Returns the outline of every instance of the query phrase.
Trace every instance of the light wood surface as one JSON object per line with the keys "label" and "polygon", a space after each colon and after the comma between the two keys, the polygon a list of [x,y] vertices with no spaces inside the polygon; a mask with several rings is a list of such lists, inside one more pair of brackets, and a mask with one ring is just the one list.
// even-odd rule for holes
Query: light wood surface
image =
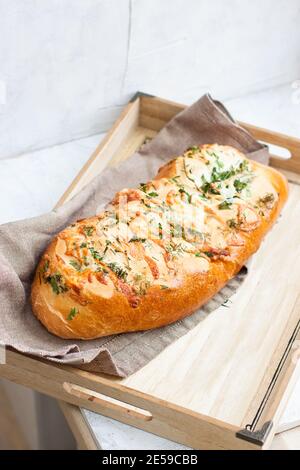
{"label": "light wood surface", "polygon": [[70,186],[58,202],[56,208],[71,198],[109,164],[113,162],[115,157],[119,154],[120,149],[126,149],[129,154],[133,151],[129,142],[133,136],[134,141],[140,141],[136,131],[138,126],[139,120],[140,102],[138,100],[129,104],[123,111],[120,116],[99,146],[95,150],[90,158],[82,168]]}
{"label": "light wood surface", "polygon": [[256,127],[249,124],[239,123],[244,127],[258,140],[267,143],[271,143],[274,145],[285,148],[290,151],[291,158],[287,159],[284,159],[273,156],[270,163],[274,167],[295,172],[299,174],[300,172],[300,138],[292,138],[283,134],[269,130]]}
{"label": "light wood surface", "polygon": [[[100,374],[94,374],[79,370],[69,366],[54,365],[48,362],[28,357],[12,351],[7,351],[7,363],[0,366],[0,376],[66,402],[83,407],[162,436],[195,448],[212,449],[243,449],[256,450],[261,447],[236,438],[239,427],[235,426],[181,407],[122,385],[122,381],[112,379]],[[125,405],[126,403],[147,411],[153,416],[150,420],[141,419],[134,414],[126,413],[120,413],[119,409],[108,406],[103,402],[91,398],[95,396],[94,392],[119,400]],[[73,393],[71,385],[75,385],[85,389],[86,398]]]}
{"label": "light wood surface", "polygon": [[[289,148],[293,158],[287,161],[272,159],[272,165],[283,167],[288,172],[290,181],[290,198],[280,221],[268,236],[251,262],[250,275],[229,304],[229,308],[221,307],[186,335],[168,347],[145,367],[127,379],[116,379],[80,371],[71,367],[59,367],[12,352],[8,352],[8,364],[0,367],[0,375],[66,401],[101,413],[132,425],[195,448],[257,449],[262,447],[237,438],[236,433],[242,428],[257,421],[256,431],[269,419],[276,422],[293,382],[295,365],[290,354],[285,355],[287,346],[299,320],[300,256],[300,227],[297,223],[300,217],[299,154],[299,140],[244,124],[257,137]],[[59,202],[67,201],[110,162],[114,165],[131,155],[143,142],[145,138],[152,137],[172,117],[185,107],[164,100],[143,97],[129,104],[116,124]],[[269,447],[276,429],[274,425],[265,447]],[[276,371],[284,356],[285,360],[277,377]],[[149,419],[145,419],[142,410],[151,415]],[[114,402],[106,397],[111,397],[120,402]],[[132,407],[140,409],[133,412]],[[261,413],[257,415],[263,403]]]}

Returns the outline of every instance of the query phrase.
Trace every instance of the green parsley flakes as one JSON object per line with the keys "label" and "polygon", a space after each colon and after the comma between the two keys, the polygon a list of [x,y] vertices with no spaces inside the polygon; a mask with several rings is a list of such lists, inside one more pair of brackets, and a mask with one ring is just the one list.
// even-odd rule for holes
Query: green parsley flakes
{"label": "green parsley flakes", "polygon": [[74,307],[73,306],[70,310],[69,315],[68,313],[67,319],[68,321],[72,321],[79,312],[79,310]]}
{"label": "green parsley flakes", "polygon": [[93,247],[89,247],[90,252],[92,256],[95,260],[102,260],[102,257],[97,250],[96,251]]}
{"label": "green parsley flakes", "polygon": [[91,226],[83,226],[83,230],[86,236],[92,236],[93,233],[95,229],[95,227]]}
{"label": "green parsley flakes", "polygon": [[128,274],[128,273],[125,269],[118,265],[114,262],[110,263],[108,263],[107,266],[115,273],[118,278],[123,280],[126,281]]}
{"label": "green parsley flakes", "polygon": [[68,289],[64,282],[62,275],[58,273],[54,273],[56,274],[48,276],[45,278],[45,282],[50,284],[52,289],[54,293],[58,295],[59,294],[68,291]]}
{"label": "green parsley flakes", "polygon": [[218,209],[221,210],[227,210],[231,208],[232,207],[232,203],[226,200],[224,201],[220,204],[219,203]]}
{"label": "green parsley flakes", "polygon": [[81,270],[81,266],[80,262],[79,262],[76,260],[70,260],[69,264],[76,270],[79,271]]}
{"label": "green parsley flakes", "polygon": [[238,193],[242,192],[242,190],[246,188],[248,184],[248,182],[244,182],[238,179],[237,178],[234,182],[234,186],[236,190]]}

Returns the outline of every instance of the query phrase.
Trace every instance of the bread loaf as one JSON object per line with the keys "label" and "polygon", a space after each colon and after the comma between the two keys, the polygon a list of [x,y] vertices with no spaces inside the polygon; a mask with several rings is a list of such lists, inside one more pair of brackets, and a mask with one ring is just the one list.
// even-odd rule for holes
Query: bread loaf
{"label": "bread loaf", "polygon": [[32,308],[36,316],[50,332],[62,338],[91,339],[118,333],[150,329],[166,325],[190,314],[200,307],[222,288],[229,279],[236,275],[247,260],[258,248],[264,236],[276,219],[287,197],[287,184],[285,178],[275,170],[249,160],[239,151],[231,147],[214,144],[191,148],[162,167],[152,181],[140,184],[137,189],[124,189],[115,195],[114,199],[104,212],[87,219],[78,221],[61,232],[54,238],[40,260],[32,287]]}

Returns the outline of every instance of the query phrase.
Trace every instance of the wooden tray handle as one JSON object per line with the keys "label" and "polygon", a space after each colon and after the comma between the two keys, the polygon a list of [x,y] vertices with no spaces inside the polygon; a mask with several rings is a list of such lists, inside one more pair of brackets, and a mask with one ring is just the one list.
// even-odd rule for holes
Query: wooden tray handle
{"label": "wooden tray handle", "polygon": [[[288,150],[291,156],[287,159],[273,154],[270,162],[271,166],[294,172],[300,173],[300,139],[267,129],[256,126],[243,122],[239,122],[239,125],[246,129],[256,139],[265,143],[284,148]],[[140,117],[139,122],[140,126],[152,129],[158,131],[171,119],[187,106],[157,97],[152,97],[143,93],[138,93],[140,105]]]}
{"label": "wooden tray handle", "polygon": [[290,152],[291,157],[287,159],[274,155],[273,154],[270,162],[271,166],[295,172],[300,173],[300,139],[266,129],[251,125],[247,123],[239,122],[239,124],[251,133],[257,140],[262,141],[268,144],[272,144],[286,149]]}
{"label": "wooden tray handle", "polygon": [[84,408],[84,401],[94,402],[92,403],[99,405],[99,411],[101,414],[101,408],[108,409],[118,413],[126,414],[128,416],[142,420],[146,421],[150,421],[153,419],[153,415],[150,412],[132,405],[91,390],[68,382],[63,382],[63,389],[69,394],[76,397],[83,401],[82,405]]}

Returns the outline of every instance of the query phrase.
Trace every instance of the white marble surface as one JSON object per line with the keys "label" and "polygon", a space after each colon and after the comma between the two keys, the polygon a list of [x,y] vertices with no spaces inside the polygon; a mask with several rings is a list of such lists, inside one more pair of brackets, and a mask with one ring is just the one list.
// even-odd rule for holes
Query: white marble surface
{"label": "white marble surface", "polygon": [[[287,406],[281,418],[278,429],[278,432],[283,432],[289,429],[299,427],[299,446],[300,444],[300,378],[296,385],[290,398]],[[300,369],[300,362],[298,365],[298,369]]]}
{"label": "white marble surface", "polygon": [[[0,199],[0,223],[3,223],[40,214],[51,209],[102,138],[104,134],[99,134],[88,138],[77,140],[61,145],[30,153],[11,159],[0,160],[0,180],[2,197]],[[293,135],[300,136],[300,102],[291,98],[293,90],[290,84],[266,91],[231,100],[225,102],[231,112],[236,118]],[[178,449],[178,445],[119,423],[115,421],[90,412],[84,412],[94,434],[103,448],[112,449],[137,448],[150,449],[154,447],[158,449]],[[299,382],[281,422],[283,429],[291,425],[297,425],[300,420],[300,382]],[[279,443],[275,444],[283,446],[284,440]],[[292,433],[294,440],[296,432]]]}
{"label": "white marble surface", "polygon": [[126,67],[127,57],[129,13],[129,0],[42,0],[0,0],[0,82],[5,83],[6,91],[6,98],[0,106],[0,158],[17,155],[22,152],[53,145],[106,130],[119,112],[122,103],[121,92],[124,71]]}
{"label": "white marble surface", "polygon": [[108,128],[119,112],[120,108],[137,89],[183,102],[189,103],[205,91],[209,90],[223,99],[265,89],[300,78],[300,4],[296,0],[279,0],[255,0],[244,2],[232,0],[83,0],[0,0],[0,159],[104,131]]}
{"label": "white marble surface", "polygon": [[109,418],[86,410],[81,410],[86,421],[90,429],[92,435],[98,447],[104,450],[149,450],[153,449],[158,450],[178,450],[187,449],[189,448],[182,445],[157,436]]}
{"label": "white marble surface", "polygon": [[300,138],[300,80],[295,80],[288,84],[280,85],[269,89],[226,101],[230,111],[233,116],[240,120],[296,137]]}

